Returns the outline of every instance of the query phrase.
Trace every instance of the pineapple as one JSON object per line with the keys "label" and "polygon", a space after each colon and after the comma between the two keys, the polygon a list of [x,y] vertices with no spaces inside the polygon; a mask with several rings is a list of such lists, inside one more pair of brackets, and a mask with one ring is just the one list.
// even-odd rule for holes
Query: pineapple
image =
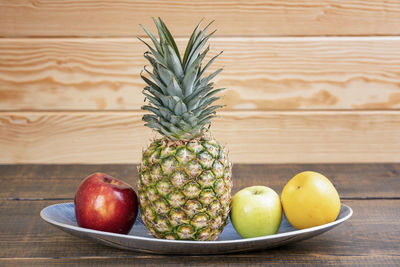
{"label": "pineapple", "polygon": [[215,110],[221,106],[211,104],[220,98],[214,95],[224,89],[215,89],[211,81],[222,69],[216,71],[204,77],[204,72],[221,53],[215,56],[202,68],[202,62],[210,48],[203,49],[203,47],[214,32],[206,35],[206,31],[210,24],[200,31],[200,24],[195,28],[188,42],[183,58],[182,59],[174,39],[161,18],[154,20],[158,31],[159,41],[145,26],[141,26],[148,35],[154,47],[139,38],[150,50],[143,55],[152,66],[152,71],[143,68],[149,77],[141,75],[147,85],[142,92],[149,102],[141,108],[152,113],[143,116],[146,125],[160,133],[162,137],[153,141],[143,153],[139,170],[139,193],[141,217],[150,233],[157,238],[187,240],[216,240],[226,224],[230,209],[232,181],[231,176],[232,166],[223,147],[212,136],[209,131],[210,121],[215,115]]}

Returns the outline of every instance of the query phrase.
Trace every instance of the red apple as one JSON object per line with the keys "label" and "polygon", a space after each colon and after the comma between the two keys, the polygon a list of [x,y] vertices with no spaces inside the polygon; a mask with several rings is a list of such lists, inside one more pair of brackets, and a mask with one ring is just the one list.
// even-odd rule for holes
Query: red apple
{"label": "red apple", "polygon": [[79,186],[74,198],[75,209],[75,213],[78,225],[81,227],[110,232],[126,234],[130,231],[136,219],[138,210],[138,201],[136,193],[130,185],[113,177],[103,173],[94,173],[83,180]]}

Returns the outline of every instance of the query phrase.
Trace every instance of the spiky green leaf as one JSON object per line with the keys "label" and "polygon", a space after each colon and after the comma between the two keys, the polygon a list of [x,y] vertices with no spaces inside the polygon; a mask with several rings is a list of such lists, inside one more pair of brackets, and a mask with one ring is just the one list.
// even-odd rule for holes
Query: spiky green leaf
{"label": "spiky green leaf", "polygon": [[[168,42],[174,50],[178,58],[180,59],[180,55],[179,50],[176,44],[174,39],[169,30],[165,24],[162,20],[163,19],[159,18],[159,22],[162,28],[163,28],[163,32]],[[182,62],[180,62],[181,64],[182,66]]]}
{"label": "spiky green leaf", "polygon": [[181,101],[178,101],[174,108],[174,110],[175,114],[179,116],[180,115],[181,115],[186,112],[187,112],[187,108],[185,104],[180,100]]}
{"label": "spiky green leaf", "polygon": [[162,134],[173,140],[188,140],[201,136],[204,131],[210,126],[211,119],[215,117],[215,112],[222,105],[211,105],[217,100],[221,98],[215,95],[224,88],[214,89],[211,80],[223,70],[219,69],[204,77],[203,76],[205,72],[220,54],[212,57],[202,69],[202,63],[210,47],[203,49],[208,41],[215,31],[208,34],[206,33],[212,22],[207,25],[203,30],[200,30],[200,23],[195,27],[187,44],[185,52],[182,59],[174,39],[164,22],[160,19],[154,19],[157,28],[159,40],[144,26],[142,27],[153,43],[154,48],[139,38],[149,49],[144,55],[153,68],[152,72],[145,68],[148,78],[142,75],[142,79],[149,85],[143,89],[143,94],[150,103],[141,108],[150,112],[153,114],[146,114],[143,119],[148,127],[153,128]]}
{"label": "spiky green leaf", "polygon": [[183,66],[186,66],[187,56],[188,58],[189,54],[192,50],[194,44],[195,38],[195,37],[197,34],[200,27],[202,21],[200,21],[200,22],[196,27],[192,33],[187,45],[185,51],[183,59]]}
{"label": "spiky green leaf", "polygon": [[154,35],[143,25],[140,24],[140,26],[146,33],[150,38],[152,41],[158,52],[158,53],[163,54],[163,50],[162,52],[161,47],[158,42]]}

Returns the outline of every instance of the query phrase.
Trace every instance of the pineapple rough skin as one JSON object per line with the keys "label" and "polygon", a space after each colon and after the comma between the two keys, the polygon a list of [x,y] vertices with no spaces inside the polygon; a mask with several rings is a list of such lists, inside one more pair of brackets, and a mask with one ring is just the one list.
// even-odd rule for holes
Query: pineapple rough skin
{"label": "pineapple rough skin", "polygon": [[227,222],[230,209],[232,181],[231,176],[232,165],[229,161],[223,148],[215,139],[203,137],[195,140],[174,142],[167,139],[157,139],[144,151],[142,162],[139,168],[139,192],[140,206],[142,219],[151,234],[158,238],[169,239],[196,240],[216,240]]}

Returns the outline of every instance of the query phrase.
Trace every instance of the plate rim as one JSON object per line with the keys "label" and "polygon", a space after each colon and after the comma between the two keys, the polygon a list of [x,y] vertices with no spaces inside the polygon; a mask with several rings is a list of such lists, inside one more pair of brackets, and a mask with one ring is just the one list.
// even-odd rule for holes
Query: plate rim
{"label": "plate rim", "polygon": [[121,234],[90,229],[72,225],[67,224],[59,222],[49,218],[44,214],[45,210],[55,206],[69,204],[74,206],[74,202],[66,202],[64,203],[58,203],[50,205],[42,209],[40,213],[40,217],[45,221],[56,226],[73,230],[80,232],[92,233],[93,234],[114,237],[119,237],[142,241],[155,242],[167,243],[184,244],[202,244],[206,245],[215,244],[225,244],[252,242],[264,240],[271,240],[284,237],[296,236],[302,234],[316,231],[335,226],[349,219],[353,215],[353,211],[351,207],[343,203],[340,205],[345,207],[350,211],[347,215],[340,219],[329,223],[300,230],[297,229],[293,231],[264,236],[251,238],[245,238],[230,240],[201,241],[181,240],[173,240],[144,237],[126,234]]}

